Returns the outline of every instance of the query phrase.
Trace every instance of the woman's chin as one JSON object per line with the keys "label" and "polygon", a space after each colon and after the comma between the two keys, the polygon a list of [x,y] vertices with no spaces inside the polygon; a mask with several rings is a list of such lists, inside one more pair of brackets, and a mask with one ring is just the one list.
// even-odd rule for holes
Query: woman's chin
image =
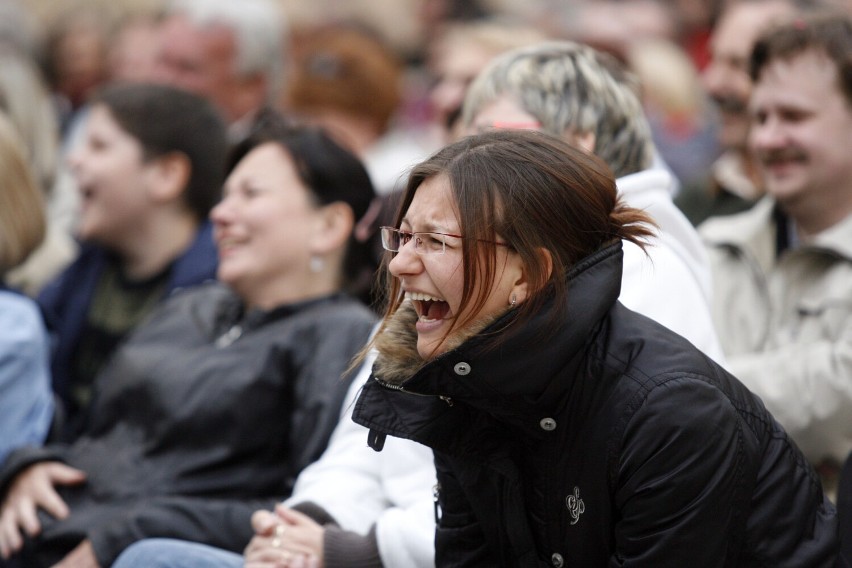
{"label": "woman's chin", "polygon": [[428,361],[433,359],[447,351],[446,343],[443,340],[443,334],[435,336],[425,337],[418,333],[417,350],[423,360]]}

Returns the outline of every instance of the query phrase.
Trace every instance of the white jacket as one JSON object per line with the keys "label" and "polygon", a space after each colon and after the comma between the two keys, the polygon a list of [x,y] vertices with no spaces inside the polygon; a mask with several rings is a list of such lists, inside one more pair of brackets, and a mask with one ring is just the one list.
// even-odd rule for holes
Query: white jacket
{"label": "white jacket", "polygon": [[662,324],[691,341],[697,347],[720,364],[725,364],[722,348],[714,327],[711,313],[712,281],[709,258],[698,233],[672,201],[670,188],[673,181],[671,174],[662,169],[650,169],[619,178],[617,184],[620,195],[628,205],[648,213],[658,225],[657,237],[651,240],[646,254],[638,247],[630,243],[624,243],[624,267],[620,300],[625,306]]}
{"label": "white jacket", "polygon": [[340,420],[322,457],[300,473],[291,497],[283,504],[289,506],[310,501],[322,507],[345,529],[366,535],[374,524],[382,563],[389,567],[425,568],[434,566],[435,515],[432,494],[436,481],[436,476],[431,449],[409,440],[388,437],[382,452],[376,452],[367,445],[368,430],[351,420],[351,413],[360,388],[368,380],[374,358],[373,354],[362,366],[349,391]]}
{"label": "white jacket", "polygon": [[700,228],[711,256],[717,295],[714,315],[723,338],[730,369],[744,384],[761,397],[769,410],[784,427],[812,463],[819,465],[828,460],[840,465],[852,449],[852,216],[777,257],[777,223],[773,220],[774,200],[767,196],[747,212],[708,220]]}

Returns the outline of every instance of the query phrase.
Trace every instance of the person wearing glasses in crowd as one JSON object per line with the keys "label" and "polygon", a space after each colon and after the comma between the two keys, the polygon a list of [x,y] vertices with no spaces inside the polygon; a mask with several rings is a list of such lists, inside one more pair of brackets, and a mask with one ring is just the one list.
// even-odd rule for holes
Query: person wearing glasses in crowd
{"label": "person wearing glasses in crowd", "polygon": [[218,281],[173,295],[129,336],[95,380],[91,421],[73,445],[55,444],[15,451],[0,472],[0,554],[26,566],[110,566],[125,547],[145,537],[163,536],[210,543],[229,550],[242,550],[252,537],[250,515],[289,496],[299,471],[320,457],[339,418],[352,376],[345,373],[353,357],[366,344],[375,322],[374,312],[353,297],[362,293],[361,267],[376,268],[361,222],[376,196],[363,163],[317,128],[291,126],[269,114],[264,125],[235,148],[235,165],[225,184],[223,197],[210,213],[219,260]]}
{"label": "person wearing glasses in crowd", "polygon": [[387,311],[371,346],[379,353],[353,412],[354,420],[370,429],[368,444],[380,452],[388,434],[432,447],[437,465],[439,518],[435,541],[437,566],[598,566],[631,564],[649,566],[833,566],[838,549],[836,516],[813,469],[759,400],[725,370],[677,334],[619,304],[624,240],[641,248],[652,233],[651,219],[619,198],[613,174],[598,158],[548,134],[527,131],[495,130],[451,144],[412,170],[394,226],[381,229],[390,273]]}

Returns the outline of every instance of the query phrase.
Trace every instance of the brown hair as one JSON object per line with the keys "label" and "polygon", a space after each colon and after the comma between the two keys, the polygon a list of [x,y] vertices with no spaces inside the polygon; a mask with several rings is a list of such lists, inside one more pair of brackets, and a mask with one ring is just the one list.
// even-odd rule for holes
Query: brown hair
{"label": "brown hair", "polygon": [[[439,175],[446,176],[453,194],[461,232],[466,238],[462,240],[464,290],[459,312],[470,314],[464,321],[454,321],[450,331],[470,324],[484,303],[496,277],[497,234],[520,256],[528,272],[531,296],[517,308],[518,317],[514,322],[525,321],[537,311],[546,299],[555,298],[557,307],[566,305],[568,271],[582,259],[622,238],[644,248],[644,239],[651,236],[653,223],[644,213],[625,204],[618,197],[613,173],[602,160],[554,136],[539,132],[499,129],[463,139],[444,148],[412,170],[395,221],[398,228],[418,188],[424,181]],[[399,280],[389,279],[386,320],[402,305]],[[541,252],[543,248],[550,252],[550,262]],[[560,313],[554,310],[554,324]]]}
{"label": "brown hair", "polygon": [[22,141],[6,116],[0,113],[0,171],[4,172],[0,180],[0,277],[21,263],[40,245],[45,233],[45,213],[42,193],[36,183],[25,156]]}
{"label": "brown hair", "polygon": [[848,104],[852,104],[852,19],[842,13],[830,12],[821,12],[816,14],[798,18],[788,24],[770,29],[758,38],[753,49],[750,61],[750,74],[753,80],[757,81],[762,71],[773,61],[779,59],[788,60],[809,50],[813,50],[824,53],[836,66],[839,87]]}
{"label": "brown hair", "polygon": [[297,112],[309,112],[314,110],[331,108],[371,120],[379,132],[385,132],[402,99],[402,63],[395,53],[376,36],[355,26],[342,24],[305,31],[294,45],[293,67],[287,83],[286,96],[286,107]]}

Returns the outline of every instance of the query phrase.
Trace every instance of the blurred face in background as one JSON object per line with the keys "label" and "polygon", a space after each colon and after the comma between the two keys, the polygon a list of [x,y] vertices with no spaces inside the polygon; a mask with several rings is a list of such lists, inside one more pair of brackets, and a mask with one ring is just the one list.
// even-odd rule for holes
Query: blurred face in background
{"label": "blurred face in background", "polygon": [[841,217],[845,215],[852,191],[852,163],[848,154],[852,141],[852,108],[840,89],[836,65],[824,54],[812,49],[788,59],[774,59],[762,70],[750,103],[753,122],[750,141],[763,173],[767,193],[775,197],[793,217],[802,217],[813,208],[836,210]]}
{"label": "blurred face in background", "polygon": [[232,122],[241,118],[247,112],[242,102],[242,81],[236,70],[236,42],[233,33],[225,27],[213,26],[201,29],[195,26],[185,17],[177,15],[171,17],[163,23],[159,37],[160,49],[156,67],[156,78],[165,83],[196,93],[209,99],[223,112],[227,121]]}
{"label": "blurred face in background", "polygon": [[277,298],[295,276],[308,272],[311,257],[310,242],[319,208],[315,205],[312,195],[297,174],[296,167],[289,153],[279,143],[267,142],[253,149],[239,162],[226,181],[222,200],[211,212],[219,258],[218,278],[233,288],[250,305],[265,305],[268,298]]}
{"label": "blurred face in background", "polygon": [[434,113],[435,122],[447,130],[448,139],[452,137],[451,132],[460,114],[461,107],[470,84],[496,54],[472,41],[466,41],[460,37],[446,39],[435,46],[431,60],[431,71],[434,77],[434,83],[429,95],[430,103]]}
{"label": "blurred face in background", "polygon": [[719,114],[719,143],[724,149],[742,151],[746,150],[750,120],[747,110],[752,87],[748,68],[751,51],[756,38],[767,25],[793,16],[794,10],[786,0],[768,0],[759,2],[734,4],[724,12],[713,31],[710,43],[711,60],[701,76],[707,92],[717,105]]}
{"label": "blurred face in background", "polygon": [[87,123],[84,141],[68,158],[77,182],[81,198],[81,207],[78,229],[80,238],[99,242],[107,246],[114,246],[133,238],[134,228],[139,226],[149,205],[147,186],[154,181],[154,161],[145,161],[141,144],[122,128],[105,105],[97,104],[92,108]]}

